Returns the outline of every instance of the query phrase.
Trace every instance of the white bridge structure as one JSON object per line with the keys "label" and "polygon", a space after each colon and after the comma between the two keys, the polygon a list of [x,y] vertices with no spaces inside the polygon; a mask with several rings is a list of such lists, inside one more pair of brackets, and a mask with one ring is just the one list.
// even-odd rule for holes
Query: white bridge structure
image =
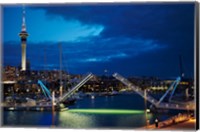
{"label": "white bridge structure", "polygon": [[[56,99],[55,98],[55,103],[60,103],[65,100],[72,96],[74,94],[75,94],[76,91],[88,81],[94,76],[92,75],[94,74],[90,73],[84,77],[83,78],[78,84],[74,86],[67,92],[63,94],[64,95],[60,97]],[[40,85],[45,96],[51,100],[51,102],[53,98],[50,92],[46,86],[41,82],[43,81],[38,80],[38,84]]]}
{"label": "white bridge structure", "polygon": [[[169,109],[186,110],[195,110],[195,103],[194,101],[184,102],[185,103],[176,102],[176,103],[171,101],[171,99],[177,86],[181,79],[180,78],[180,77],[177,78],[175,82],[172,83],[172,84],[166,92],[160,99],[159,101],[154,98],[151,96],[147,94],[146,95],[146,90],[143,91],[141,88],[133,84],[128,80],[122,76],[117,73],[114,73],[113,76],[114,77],[118,80],[120,81],[131,89],[133,90],[142,97],[148,101],[157,108],[165,109]],[[173,90],[169,99],[170,102],[168,103],[162,102],[166,96],[171,90]]]}
{"label": "white bridge structure", "polygon": [[93,77],[93,74],[91,73],[89,74],[85,77],[76,85],[69,91],[65,93],[62,97],[57,100],[56,99],[56,103],[59,103],[65,100],[71,96],[82,86]]}

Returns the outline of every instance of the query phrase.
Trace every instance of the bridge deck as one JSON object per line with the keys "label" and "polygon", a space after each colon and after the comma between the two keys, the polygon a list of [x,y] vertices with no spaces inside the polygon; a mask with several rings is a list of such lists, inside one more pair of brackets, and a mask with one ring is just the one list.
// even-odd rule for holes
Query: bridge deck
{"label": "bridge deck", "polygon": [[142,97],[144,98],[152,104],[156,106],[158,108],[173,109],[188,110],[194,110],[195,108],[195,103],[191,103],[191,102],[189,103],[185,102],[184,104],[172,103],[164,103],[162,102],[158,103],[158,100],[157,100],[149,95],[147,93],[145,97],[145,91],[141,90],[141,88],[140,88],[137,86],[136,86],[129,81],[125,78],[117,73],[116,73],[112,75],[114,76],[112,77],[114,77],[118,80],[120,81],[127,86],[132,89]]}
{"label": "bridge deck", "polygon": [[73,94],[76,92],[74,91],[76,91],[82,86],[89,80],[94,76],[90,73],[91,74],[89,74],[85,77],[76,85],[68,92],[66,93],[57,101],[58,103],[63,101],[64,100],[68,98]]}

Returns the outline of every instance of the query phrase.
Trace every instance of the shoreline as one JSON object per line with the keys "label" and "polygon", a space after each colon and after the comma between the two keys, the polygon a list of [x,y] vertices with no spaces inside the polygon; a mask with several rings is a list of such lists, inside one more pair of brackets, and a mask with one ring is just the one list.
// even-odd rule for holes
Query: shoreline
{"label": "shoreline", "polygon": [[[158,130],[167,129],[165,130],[169,129],[170,131],[170,128],[178,125],[184,126],[182,127],[180,127],[184,130],[185,128],[183,127],[185,126],[180,124],[188,122],[191,121],[193,121],[194,125],[193,129],[191,126],[191,130],[193,130],[194,129],[195,131],[195,124],[196,120],[193,116],[192,118],[189,114],[180,114],[180,113],[177,115],[172,117],[160,122],[158,120],[157,127],[156,126],[156,122],[155,124],[151,124],[146,126],[144,126],[138,129],[141,130]],[[179,130],[179,128],[175,129],[178,130]]]}

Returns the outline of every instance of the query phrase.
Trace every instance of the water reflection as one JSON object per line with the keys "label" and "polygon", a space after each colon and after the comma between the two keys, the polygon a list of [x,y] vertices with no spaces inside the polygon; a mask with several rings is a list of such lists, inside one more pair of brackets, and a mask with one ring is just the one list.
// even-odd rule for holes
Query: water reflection
{"label": "water reflection", "polygon": [[52,111],[52,125],[50,126],[55,127],[55,122],[56,116],[54,111]]}
{"label": "water reflection", "polygon": [[[109,97],[105,96],[101,97],[95,97],[95,99],[87,98],[87,97],[77,101],[75,105],[69,107],[69,111],[55,112],[52,116],[52,112],[45,111],[41,112],[27,111],[4,111],[3,116],[3,126],[9,126],[38,127],[53,127],[51,126],[66,128],[115,128],[113,129],[120,128],[136,128],[144,126],[146,124],[146,120],[144,110],[144,100],[139,97],[139,95],[134,94],[132,95],[121,95]],[[167,115],[162,114],[161,116],[156,115],[148,113],[147,118],[150,122],[154,122],[155,118],[162,120],[167,118]],[[123,111],[115,111],[121,109],[125,110],[123,115],[121,112]],[[81,109],[85,109],[85,113],[84,111],[72,111],[75,110],[79,110]],[[94,109],[96,111],[90,111]],[[130,109],[132,111],[126,111]],[[100,112],[100,114],[96,113]],[[104,111],[101,110],[104,109]]]}
{"label": "water reflection", "polygon": [[93,124],[95,124],[94,120],[92,116],[93,115],[85,115],[77,113],[71,113],[67,111],[63,112],[59,112],[59,127],[72,128],[89,128],[96,125]]}
{"label": "water reflection", "polygon": [[121,109],[71,109],[67,111],[71,112],[82,113],[99,114],[144,114],[144,111],[142,110],[129,110],[125,109],[127,110]]}
{"label": "water reflection", "polygon": [[50,112],[39,112],[23,111],[7,111],[3,113],[3,125],[16,126],[34,126],[36,125],[45,126],[48,125],[49,127],[52,122],[51,123],[52,116]]}
{"label": "water reflection", "polygon": [[15,121],[16,122],[17,121],[16,114],[15,116],[14,112],[10,111],[9,110],[8,115],[5,121],[7,122],[11,122],[10,126],[11,125],[13,125]]}

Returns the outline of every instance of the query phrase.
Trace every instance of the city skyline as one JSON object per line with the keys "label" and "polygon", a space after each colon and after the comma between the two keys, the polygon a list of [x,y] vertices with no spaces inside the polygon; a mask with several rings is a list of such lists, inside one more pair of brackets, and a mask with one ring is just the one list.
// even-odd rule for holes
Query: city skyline
{"label": "city skyline", "polygon": [[[186,77],[194,77],[194,3],[164,4],[153,3],[149,4],[132,4],[80,4],[74,5],[70,4],[62,5],[25,5],[26,11],[26,17],[27,31],[30,35],[27,41],[27,58],[31,64],[31,69],[40,70],[46,69],[48,70],[59,69],[59,49],[58,44],[62,44],[63,69],[68,71],[69,73],[82,74],[89,72],[96,74],[104,74],[105,68],[110,74],[117,72],[127,76],[147,76],[170,77],[175,77],[180,75],[179,62],[179,55],[181,55],[183,60],[183,69]],[[21,43],[18,35],[21,29],[22,17],[22,5],[9,5],[3,7],[3,58],[4,66],[9,65],[19,66],[21,61]]]}

